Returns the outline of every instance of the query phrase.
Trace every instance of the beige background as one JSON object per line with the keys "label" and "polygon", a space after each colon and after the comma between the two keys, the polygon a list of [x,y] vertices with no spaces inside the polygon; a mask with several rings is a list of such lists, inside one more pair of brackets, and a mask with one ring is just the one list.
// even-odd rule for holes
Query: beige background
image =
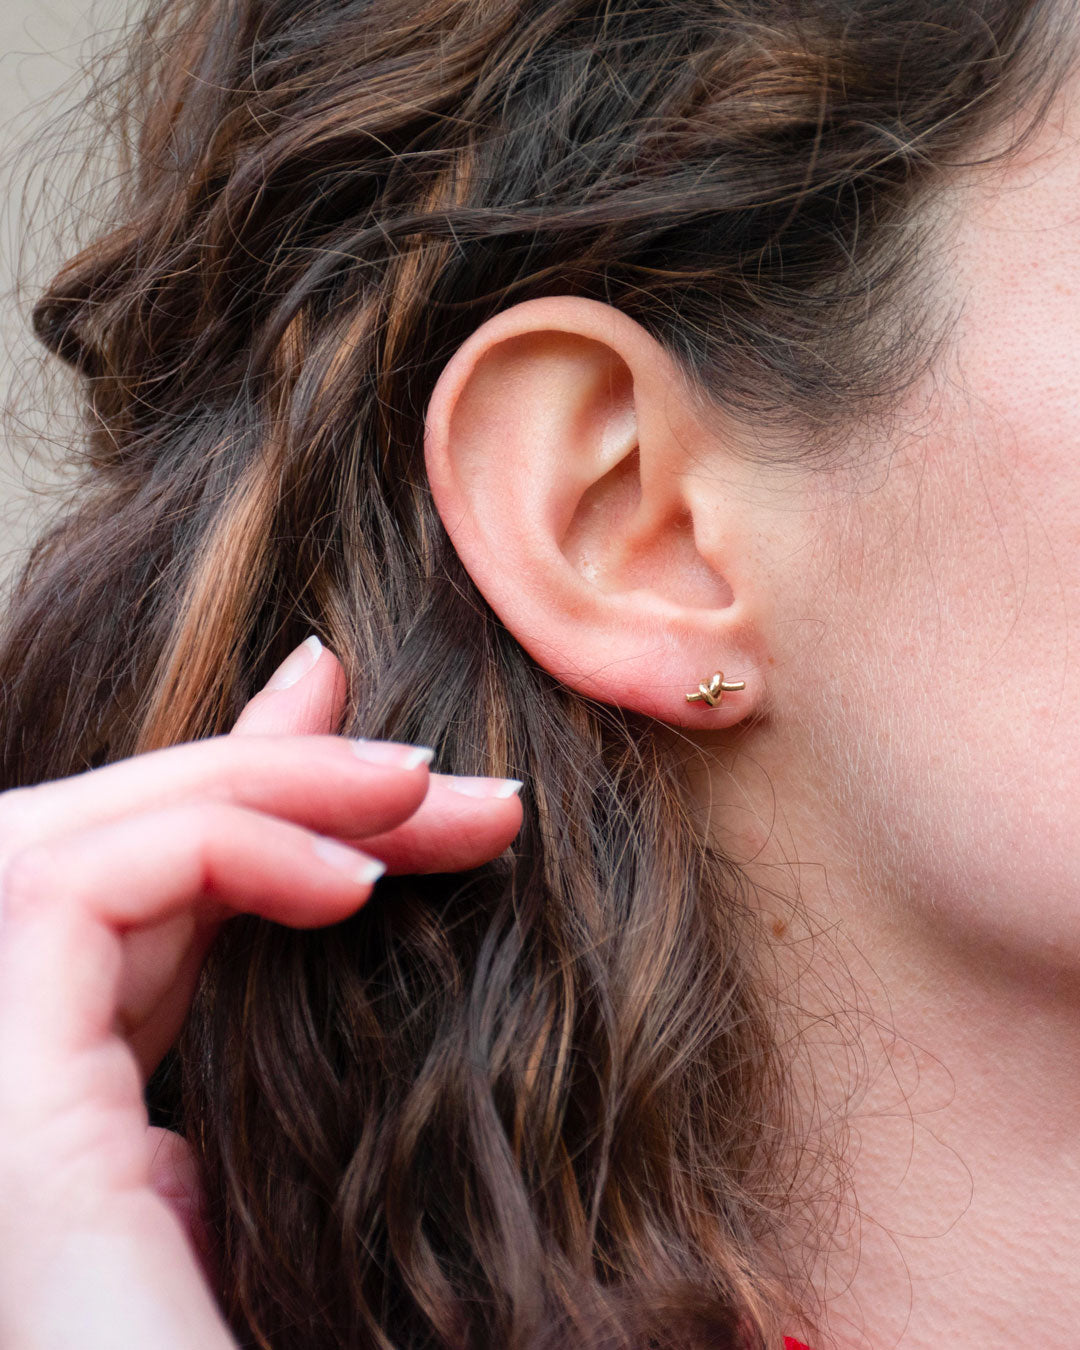
{"label": "beige background", "polygon": [[[71,430],[60,391],[53,389],[51,407],[47,401],[36,354],[26,328],[26,314],[33,291],[62,254],[58,236],[70,236],[69,218],[77,217],[81,190],[76,135],[61,136],[57,120],[66,108],[78,102],[89,57],[116,27],[119,5],[108,0],[0,0],[0,354],[0,398],[7,410],[0,453],[0,586],[4,583],[48,509],[44,494],[52,483],[55,448]],[[14,286],[20,273],[26,290],[18,295]]]}

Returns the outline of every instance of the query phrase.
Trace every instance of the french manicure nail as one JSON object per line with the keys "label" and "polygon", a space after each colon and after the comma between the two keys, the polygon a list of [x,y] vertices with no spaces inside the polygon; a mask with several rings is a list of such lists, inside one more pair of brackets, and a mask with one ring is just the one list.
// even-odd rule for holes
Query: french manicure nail
{"label": "french manicure nail", "polygon": [[430,764],[436,754],[432,747],[418,746],[401,743],[359,738],[351,741],[353,752],[360,759],[366,762],[409,770],[415,769],[424,764]]}
{"label": "french manicure nail", "polygon": [[369,885],[373,883],[387,871],[386,865],[380,861],[366,856],[331,839],[319,836],[313,840],[313,851],[325,862],[336,870],[345,874],[358,884]]}
{"label": "french manicure nail", "polygon": [[317,636],[311,635],[287,657],[270,678],[265,687],[266,691],[278,691],[290,688],[296,684],[315,667],[323,650],[323,645]]}
{"label": "french manicure nail", "polygon": [[519,792],[523,785],[521,780],[491,777],[447,776],[444,781],[449,789],[463,795],[478,798],[507,798]]}

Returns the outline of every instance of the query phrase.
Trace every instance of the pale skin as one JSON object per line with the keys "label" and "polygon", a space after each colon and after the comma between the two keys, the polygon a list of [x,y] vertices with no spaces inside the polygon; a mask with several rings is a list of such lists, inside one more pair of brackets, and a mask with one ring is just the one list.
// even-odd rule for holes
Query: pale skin
{"label": "pale skin", "polygon": [[161,1350],[215,1350],[235,1344],[218,1312],[203,1267],[211,1261],[199,1220],[198,1182],[183,1140],[148,1126],[141,1094],[146,1077],[172,1042],[190,1001],[198,966],[217,926],[232,914],[248,912],[300,928],[341,921],[366,903],[383,862],[395,870],[427,871],[471,867],[504,850],[521,825],[521,806],[509,780],[464,779],[430,773],[425,749],[383,742],[359,744],[331,734],[340,721],[345,691],[338,661],[315,641],[304,646],[245,710],[230,737],[169,750],[0,800],[4,861],[3,918],[0,935],[0,1342],[8,1350],[153,1346]]}
{"label": "pale skin", "polygon": [[[466,568],[497,614],[532,656],[573,688],[672,724],[692,757],[707,827],[758,884],[762,915],[785,997],[805,1023],[800,1074],[816,1086],[821,1147],[848,1147],[838,1240],[812,1272],[824,1310],[814,1350],[1072,1345],[1080,1332],[1080,1279],[1073,1235],[1080,1199],[1080,525],[1080,315],[1072,280],[1080,275],[1080,81],[1074,79],[1042,133],[1016,157],[941,194],[942,304],[963,312],[937,367],[879,438],[854,443],[832,472],[792,470],[754,432],[693,398],[665,350],[627,317],[602,304],[562,296],[513,306],[478,329],[443,370],[427,412],[427,469],[436,505]],[[321,863],[306,831],[352,840],[397,867],[440,867],[468,812],[469,865],[509,845],[521,819],[516,798],[462,798],[427,772],[364,766],[332,737],[341,677],[329,652],[298,686],[260,696],[230,741],[115,770],[116,795],[92,793],[93,820],[72,784],[40,790],[48,851],[8,862],[0,990],[0,1252],[16,1222],[33,1237],[0,1263],[0,1342],[18,1348],[106,1344],[117,1305],[156,1347],[229,1345],[198,1264],[189,1212],[161,1196],[183,1190],[184,1151],[156,1177],[139,1094],[141,1075],[165,1049],[185,1008],[198,949],[168,936],[177,982],[162,988],[149,961],[122,988],[141,1014],[114,1035],[121,930],[193,921],[248,907],[295,924],[333,922],[362,904],[370,888]],[[175,849],[176,817],[158,821],[151,850],[132,829],[149,791],[159,794],[203,851],[180,891],[159,884]],[[281,798],[233,802],[228,755],[292,755]],[[254,817],[260,844],[215,852],[219,818],[240,809]],[[337,773],[351,817],[320,815],[304,785]],[[716,670],[747,685],[713,710],[684,697]],[[133,879],[122,895],[92,884],[121,858]],[[178,799],[171,764],[197,764]],[[53,1295],[62,1277],[73,1311]]]}
{"label": "pale skin", "polygon": [[[476,583],[532,656],[590,695],[664,717],[707,755],[693,761],[711,831],[755,880],[784,999],[802,1014],[801,1077],[813,1081],[820,1147],[844,1150],[850,1188],[826,1170],[813,1181],[841,1203],[836,1241],[812,1272],[824,1315],[805,1335],[820,1350],[933,1350],[953,1346],[1075,1345],[1080,1334],[1080,1273],[1075,1240],[1080,1184],[1080,282],[1080,75],[1074,76],[1038,137],[1002,165],[960,176],[940,195],[941,305],[961,316],[934,370],[877,440],[853,441],[832,473],[782,468],[759,436],[690,398],[669,357],[643,329],[609,308],[568,297],[532,302],[496,317],[462,348],[442,378],[429,414],[428,471],[443,518]],[[715,670],[747,684],[714,711],[683,698]],[[796,1270],[806,1259],[798,1225],[791,1235]]]}

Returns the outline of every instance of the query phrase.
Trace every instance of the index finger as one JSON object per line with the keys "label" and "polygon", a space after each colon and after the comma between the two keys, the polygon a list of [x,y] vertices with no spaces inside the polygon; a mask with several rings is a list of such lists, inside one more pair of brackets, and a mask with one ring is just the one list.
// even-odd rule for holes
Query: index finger
{"label": "index finger", "polygon": [[317,636],[312,635],[291,653],[271,677],[266,686],[250,700],[241,713],[231,734],[240,736],[257,735],[311,735],[332,734],[340,728],[345,706],[347,690],[344,672],[336,656],[324,647]]}

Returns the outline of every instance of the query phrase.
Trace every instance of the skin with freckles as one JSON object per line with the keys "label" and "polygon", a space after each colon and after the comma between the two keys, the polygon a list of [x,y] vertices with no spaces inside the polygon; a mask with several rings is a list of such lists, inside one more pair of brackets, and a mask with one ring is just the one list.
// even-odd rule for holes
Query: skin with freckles
{"label": "skin with freckles", "polygon": [[[801,472],[763,457],[751,433],[691,399],[665,351],[621,314],[569,297],[523,304],[484,325],[445,371],[429,410],[427,458],[436,504],[471,575],[517,638],[561,678],[596,697],[659,714],[710,753],[696,781],[714,836],[755,880],[784,993],[798,1006],[813,1154],[843,1153],[844,1202],[809,1218],[834,1229],[832,1248],[811,1275],[825,1306],[814,1343],[846,1350],[1071,1344],[1080,1336],[1080,1288],[1073,1233],[1080,1197],[1080,872],[1080,338],[1080,74],[1075,75],[1039,132],[1006,161],[958,172],[942,198],[935,273],[941,312],[956,320],[932,369],[882,432],[854,441],[830,471]],[[683,693],[716,670],[747,685],[715,711],[683,703]]]}

